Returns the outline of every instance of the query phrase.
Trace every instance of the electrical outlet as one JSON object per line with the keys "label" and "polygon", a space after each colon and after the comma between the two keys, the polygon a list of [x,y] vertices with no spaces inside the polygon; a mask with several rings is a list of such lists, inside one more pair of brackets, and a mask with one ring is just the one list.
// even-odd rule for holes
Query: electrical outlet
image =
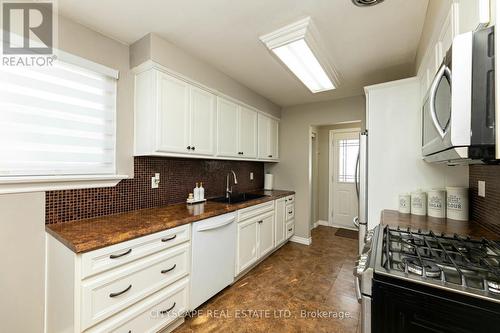
{"label": "electrical outlet", "polygon": [[485,197],[485,181],[478,181],[478,196],[481,197]]}
{"label": "electrical outlet", "polygon": [[159,187],[160,179],[160,173],[155,173],[155,176],[151,178],[151,188],[153,188],[154,189]]}
{"label": "electrical outlet", "polygon": [[250,180],[254,180],[254,176],[253,172],[250,172]]}

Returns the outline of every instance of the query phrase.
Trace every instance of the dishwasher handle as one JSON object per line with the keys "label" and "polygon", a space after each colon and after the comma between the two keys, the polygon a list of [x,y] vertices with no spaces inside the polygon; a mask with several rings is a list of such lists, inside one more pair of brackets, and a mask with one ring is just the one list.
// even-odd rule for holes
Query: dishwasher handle
{"label": "dishwasher handle", "polygon": [[235,218],[236,217],[232,216],[231,217],[220,222],[212,224],[208,224],[204,226],[201,226],[196,229],[196,231],[207,231],[217,229],[225,226],[234,222]]}

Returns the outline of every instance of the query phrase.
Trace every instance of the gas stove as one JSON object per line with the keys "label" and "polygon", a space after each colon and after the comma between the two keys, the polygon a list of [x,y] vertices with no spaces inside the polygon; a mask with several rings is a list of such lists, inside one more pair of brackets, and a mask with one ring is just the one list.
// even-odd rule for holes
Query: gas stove
{"label": "gas stove", "polygon": [[375,273],[398,278],[492,301],[500,303],[500,243],[483,239],[476,239],[455,235],[437,234],[431,231],[414,230],[386,227],[380,228],[375,261]]}

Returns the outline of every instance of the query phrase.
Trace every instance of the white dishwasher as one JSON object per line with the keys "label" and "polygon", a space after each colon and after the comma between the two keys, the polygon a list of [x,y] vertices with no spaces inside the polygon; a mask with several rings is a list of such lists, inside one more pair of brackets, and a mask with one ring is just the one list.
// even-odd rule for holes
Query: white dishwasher
{"label": "white dishwasher", "polygon": [[193,310],[223,289],[234,281],[236,242],[236,213],[230,213],[193,223],[192,228],[192,256],[191,275],[190,308]]}

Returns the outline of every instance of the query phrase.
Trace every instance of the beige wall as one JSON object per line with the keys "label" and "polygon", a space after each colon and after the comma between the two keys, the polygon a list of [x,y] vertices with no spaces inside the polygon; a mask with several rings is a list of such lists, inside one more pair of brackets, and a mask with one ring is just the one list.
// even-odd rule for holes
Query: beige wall
{"label": "beige wall", "polygon": [[148,60],[152,60],[170,69],[218,91],[279,118],[281,114],[281,107],[275,104],[236,81],[217,69],[179,48],[173,44],[165,40],[154,34],[149,34],[130,46],[130,60],[132,68]]}
{"label": "beige wall", "polygon": [[266,165],[266,171],[275,174],[275,188],[296,190],[296,236],[310,238],[309,222],[311,214],[310,200],[311,196],[310,187],[310,138],[309,138],[311,126],[315,126],[362,120],[364,123],[365,115],[365,99],[363,95],[331,101],[301,105],[285,108],[282,113],[280,128],[280,163]]}
{"label": "beige wall", "polygon": [[420,66],[429,46],[434,45],[435,31],[441,28],[442,22],[445,20],[451,5],[452,0],[429,0],[425,21],[420,41],[418,47],[416,56],[415,67],[415,73],[417,73]]}
{"label": "beige wall", "polygon": [[322,126],[318,127],[318,176],[319,180],[318,185],[318,219],[324,221],[328,221],[329,190],[329,132],[332,130],[354,128],[361,128],[361,122],[350,122],[350,123]]}
{"label": "beige wall", "polygon": [[126,174],[133,178],[133,147],[134,143],[133,86],[133,77],[129,65],[129,47],[126,45],[109,38],[63,17],[59,17],[58,36],[58,48],[70,53],[90,60],[117,70],[119,70],[119,75],[117,95],[117,166],[118,174]]}
{"label": "beige wall", "polygon": [[45,281],[45,232],[44,225],[45,193],[30,193],[24,194],[0,195],[0,223],[2,229],[0,233],[0,253],[2,253],[2,273],[0,273],[0,332],[43,332],[44,325]]}

